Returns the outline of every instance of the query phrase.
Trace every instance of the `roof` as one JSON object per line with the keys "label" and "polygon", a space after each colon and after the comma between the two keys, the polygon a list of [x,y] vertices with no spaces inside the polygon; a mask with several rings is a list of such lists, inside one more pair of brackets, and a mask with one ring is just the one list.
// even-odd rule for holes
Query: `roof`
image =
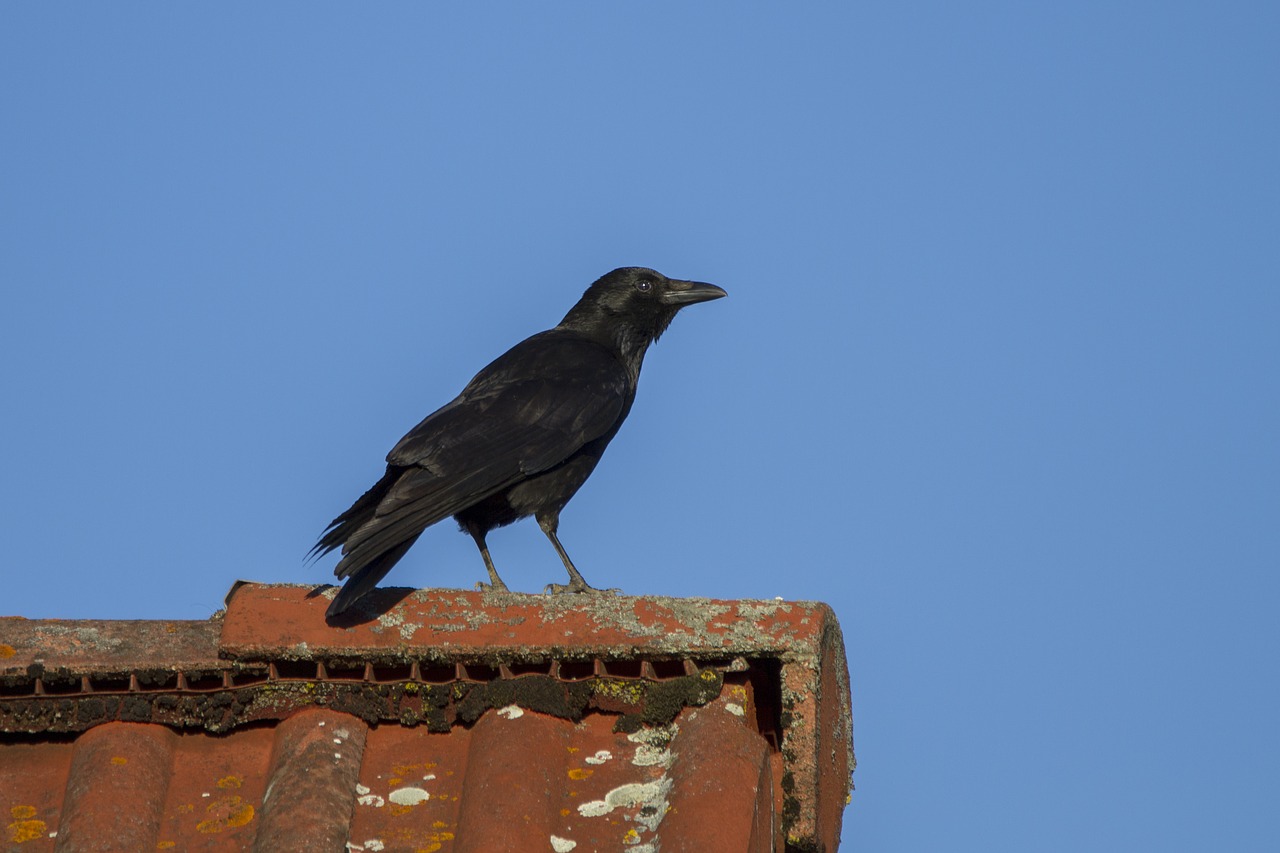
{"label": "roof", "polygon": [[0,620],[0,820],[8,850],[273,850],[432,851],[569,850],[835,851],[853,767],[848,676],[840,628],[830,608],[820,603],[611,596],[552,596],[448,590],[378,590],[353,618],[335,627],[323,619],[331,593],[300,586],[237,584],[224,611],[203,621]]}

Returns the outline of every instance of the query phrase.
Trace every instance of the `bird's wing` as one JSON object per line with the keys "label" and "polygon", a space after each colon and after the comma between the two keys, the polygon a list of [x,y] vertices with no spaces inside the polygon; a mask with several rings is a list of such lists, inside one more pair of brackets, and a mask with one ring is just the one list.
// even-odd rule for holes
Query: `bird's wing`
{"label": "bird's wing", "polygon": [[[556,465],[613,428],[624,411],[633,390],[626,369],[606,348],[581,338],[545,333],[528,339],[481,371],[458,397],[422,421],[388,453],[388,464],[404,469],[379,502],[374,516],[345,542],[343,553],[377,554],[400,543],[434,523],[526,478]],[[346,562],[354,572],[361,559]]]}

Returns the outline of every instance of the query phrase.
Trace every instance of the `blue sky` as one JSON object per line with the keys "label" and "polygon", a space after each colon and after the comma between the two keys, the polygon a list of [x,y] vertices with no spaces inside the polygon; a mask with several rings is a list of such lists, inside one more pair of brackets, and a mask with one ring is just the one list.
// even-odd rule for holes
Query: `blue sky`
{"label": "blue sky", "polygon": [[[1280,529],[1280,156],[1280,12],[1272,3],[918,3],[830,4],[492,4],[482,11],[428,4],[4,4],[0,18],[0,275],[5,293],[0,319],[0,528],[7,548],[3,612],[34,617],[206,618],[236,579],[324,583],[333,563],[301,560],[326,522],[376,479],[390,445],[511,343],[556,323],[594,277],[636,263],[725,286],[730,298],[686,310],[648,356],[636,408],[595,475],[562,516],[561,538],[589,581],[639,594],[820,599],[836,608],[849,644],[859,768],[844,835],[848,850],[1264,850],[1276,839]],[[388,582],[469,587],[485,575],[470,539],[443,524],[424,536]],[[524,521],[489,538],[496,563],[512,587],[535,592],[564,572],[536,525]]]}

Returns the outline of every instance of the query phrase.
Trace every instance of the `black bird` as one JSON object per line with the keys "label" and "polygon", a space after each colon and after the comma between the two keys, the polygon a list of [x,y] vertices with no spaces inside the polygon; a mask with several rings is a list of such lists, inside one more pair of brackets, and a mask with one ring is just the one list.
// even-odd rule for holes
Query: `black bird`
{"label": "black bird", "polygon": [[660,337],[681,307],[726,296],[725,290],[710,284],[670,279],[648,268],[628,267],[615,270],[595,281],[557,327],[525,339],[479,372],[457,397],[419,423],[389,451],[385,476],[327,527],[311,553],[316,557],[341,546],[342,555],[334,574],[348,580],[326,611],[329,618],[341,613],[377,585],[427,527],[451,516],[473,537],[485,562],[493,589],[505,590],[487,549],[487,532],[532,514],[559,554],[571,579],[568,584],[547,586],[554,592],[592,592],[557,538],[559,512],[584,483],[632,408],[645,349]]}

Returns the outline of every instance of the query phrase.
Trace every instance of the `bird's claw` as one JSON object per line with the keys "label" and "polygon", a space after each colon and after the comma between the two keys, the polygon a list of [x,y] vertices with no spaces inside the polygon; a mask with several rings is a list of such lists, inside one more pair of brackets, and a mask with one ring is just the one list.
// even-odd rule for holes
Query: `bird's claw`
{"label": "bird's claw", "polygon": [[495,583],[488,583],[480,581],[475,584],[475,589],[486,593],[499,592],[509,592],[508,588],[504,582],[499,581]]}
{"label": "bird's claw", "polygon": [[612,595],[622,595],[622,590],[618,588],[598,589],[584,583],[580,584],[571,582],[567,584],[548,584],[544,589],[544,594],[552,595],[565,594]]}

